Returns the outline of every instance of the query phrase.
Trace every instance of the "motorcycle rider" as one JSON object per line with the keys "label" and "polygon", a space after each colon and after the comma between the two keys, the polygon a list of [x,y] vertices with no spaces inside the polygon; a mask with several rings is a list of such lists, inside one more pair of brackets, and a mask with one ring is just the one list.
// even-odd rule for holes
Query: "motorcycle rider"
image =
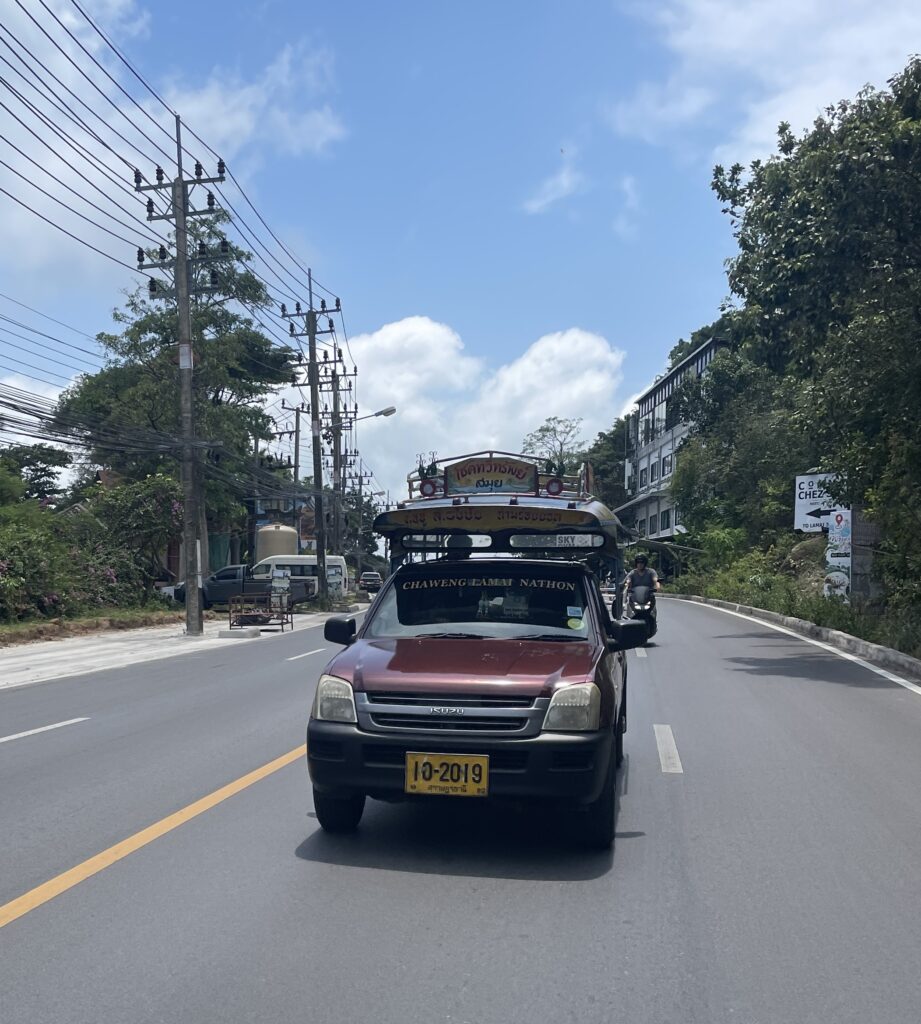
{"label": "motorcycle rider", "polygon": [[633,586],[644,586],[653,591],[659,591],[661,587],[656,571],[648,567],[648,557],[641,553],[636,555],[634,562],[634,569],[627,574],[624,584],[625,594],[628,598]]}
{"label": "motorcycle rider", "polygon": [[634,587],[647,587],[649,602],[651,606],[648,611],[640,613],[641,616],[648,616],[649,620],[647,628],[650,637],[657,632],[657,608],[654,596],[655,592],[661,589],[657,574],[654,570],[648,567],[648,560],[645,554],[639,553],[635,558],[633,570],[627,574],[624,583],[624,603],[627,608],[631,608],[632,591]]}

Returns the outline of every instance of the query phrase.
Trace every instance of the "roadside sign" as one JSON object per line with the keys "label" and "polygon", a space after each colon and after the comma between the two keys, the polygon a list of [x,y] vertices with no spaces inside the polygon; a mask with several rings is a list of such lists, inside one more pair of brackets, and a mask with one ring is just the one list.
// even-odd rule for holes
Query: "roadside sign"
{"label": "roadside sign", "polygon": [[850,599],[852,536],[852,521],[851,510],[846,508],[834,509],[828,519],[828,543],[826,553],[826,574],[823,586],[823,592],[826,597],[835,597],[848,604]]}
{"label": "roadside sign", "polygon": [[828,525],[828,518],[837,507],[837,503],[827,493],[825,485],[836,477],[834,473],[797,476],[796,483],[794,517],[794,529],[804,532],[819,532]]}

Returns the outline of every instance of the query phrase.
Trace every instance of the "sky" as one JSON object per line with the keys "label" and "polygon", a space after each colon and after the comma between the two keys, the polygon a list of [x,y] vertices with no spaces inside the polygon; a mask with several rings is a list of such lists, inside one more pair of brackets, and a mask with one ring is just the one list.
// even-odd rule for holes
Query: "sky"
{"label": "sky", "polygon": [[[358,400],[362,414],[395,404],[397,415],[360,424],[360,449],[380,488],[399,495],[420,451],[445,456],[492,446],[511,451],[548,416],[581,417],[586,440],[609,426],[663,368],[674,342],[715,319],[727,294],[724,262],[735,250],[729,224],[709,186],[713,166],[769,156],[779,120],[804,130],[827,105],[896,74],[921,39],[921,6],[912,0],[503,0],[430,3],[422,0],[255,0],[246,4],[208,0],[79,0],[149,85],[225,160],[268,225],[298,261],[279,250],[231,184],[225,194],[274,251],[287,289],[306,298],[305,266],[342,301],[350,349],[359,369]],[[25,337],[0,332],[0,380],[53,396],[77,371],[99,365],[90,337],[111,327],[111,310],[135,282],[134,249],[149,238],[130,189],[134,165],[148,174],[171,153],[172,117],[90,29],[72,0],[3,0],[0,77],[33,101],[32,109],[0,87],[0,187],[32,206],[31,212],[0,192],[4,243],[0,248],[0,292],[77,329],[84,337],[0,298],[0,313],[70,341],[67,348],[2,322]],[[13,36],[73,91],[48,83],[95,128],[94,168],[54,139],[33,108],[51,109],[16,77]],[[65,186],[120,216],[119,240],[76,218],[51,197],[55,195],[96,218]],[[120,265],[61,234],[40,214],[129,265]],[[64,35],[48,11],[56,13],[106,72]],[[39,26],[60,42],[86,74],[67,61]],[[94,122],[73,94],[104,115]]]}

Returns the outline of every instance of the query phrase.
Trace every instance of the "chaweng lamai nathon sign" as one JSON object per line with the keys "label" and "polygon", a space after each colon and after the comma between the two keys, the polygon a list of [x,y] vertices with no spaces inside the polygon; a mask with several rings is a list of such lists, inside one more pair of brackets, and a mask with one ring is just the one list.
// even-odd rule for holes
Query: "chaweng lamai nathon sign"
{"label": "chaweng lamai nathon sign", "polygon": [[444,494],[463,495],[504,493],[537,494],[537,466],[519,459],[495,457],[478,458],[474,457],[446,466],[444,470]]}

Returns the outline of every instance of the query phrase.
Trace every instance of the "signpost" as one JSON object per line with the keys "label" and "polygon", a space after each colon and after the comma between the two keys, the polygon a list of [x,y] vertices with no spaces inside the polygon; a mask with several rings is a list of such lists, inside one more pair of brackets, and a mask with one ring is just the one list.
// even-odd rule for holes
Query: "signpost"
{"label": "signpost", "polygon": [[825,488],[826,484],[836,478],[833,472],[796,476],[796,491],[794,515],[794,529],[804,532],[821,532],[828,524],[828,518],[837,508],[837,504],[828,494]]}

